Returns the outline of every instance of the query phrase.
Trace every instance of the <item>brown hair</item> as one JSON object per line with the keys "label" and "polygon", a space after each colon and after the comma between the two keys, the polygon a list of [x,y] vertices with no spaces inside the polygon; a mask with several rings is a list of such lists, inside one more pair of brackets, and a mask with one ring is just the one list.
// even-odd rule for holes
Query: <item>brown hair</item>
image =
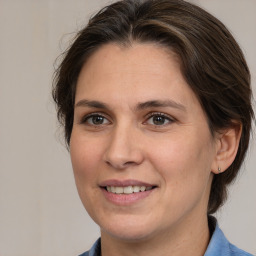
{"label": "brown hair", "polygon": [[224,172],[218,175],[214,175],[208,206],[208,214],[214,213],[225,201],[227,194],[227,184],[231,183],[237,175],[246,153],[250,138],[251,122],[254,115],[251,103],[252,94],[250,86],[250,74],[242,52],[232,35],[222,23],[210,14],[197,6],[181,0],[123,0],[112,4],[104,8],[89,20],[89,24],[78,33],[71,47],[67,50],[59,67],[56,71],[53,89],[53,97],[57,105],[58,117],[60,123],[64,126],[67,145],[69,145],[73,125],[74,105],[74,100],[77,80],[81,69],[86,60],[102,45],[113,42],[129,47],[134,42],[146,43],[151,42],[162,46],[176,53],[181,61],[181,70],[187,82],[197,96],[207,116],[210,129],[212,133],[231,126],[235,123],[242,123],[242,133],[239,148],[235,159],[231,166]]}

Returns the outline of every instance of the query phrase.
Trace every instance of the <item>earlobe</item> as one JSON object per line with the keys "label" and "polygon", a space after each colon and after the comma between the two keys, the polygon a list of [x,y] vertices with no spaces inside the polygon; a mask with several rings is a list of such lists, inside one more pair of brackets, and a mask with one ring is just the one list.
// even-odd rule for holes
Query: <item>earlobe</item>
{"label": "earlobe", "polygon": [[225,130],[218,134],[217,143],[216,142],[217,147],[215,160],[212,167],[212,172],[216,174],[222,173],[223,172],[228,169],[228,168],[233,162],[236,156],[238,149],[242,131],[242,125],[240,124],[234,124],[233,126]]}

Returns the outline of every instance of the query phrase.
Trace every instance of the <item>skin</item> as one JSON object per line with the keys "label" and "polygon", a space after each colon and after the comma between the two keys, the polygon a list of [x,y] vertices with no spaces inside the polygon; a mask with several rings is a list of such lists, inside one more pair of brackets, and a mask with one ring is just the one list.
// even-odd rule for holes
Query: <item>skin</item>
{"label": "skin", "polygon": [[[189,249],[189,255],[203,255],[209,242],[209,233],[207,219],[207,207],[212,178],[218,167],[218,161],[223,161],[220,157],[221,145],[227,145],[221,142],[219,137],[211,135],[205,114],[195,95],[182,76],[178,58],[173,54],[164,49],[152,44],[134,44],[130,47],[125,48],[114,44],[109,44],[102,47],[91,56],[82,69],[78,80],[75,99],[74,121],[70,144],[70,150],[75,179],[79,195],[84,206],[92,218],[101,227],[102,247],[102,255],[167,255],[186,255]],[[99,184],[110,179],[121,181],[133,179],[156,185],[150,194],[144,198],[128,204],[119,205],[108,200]],[[171,102],[168,106],[147,104],[140,105],[148,101]],[[88,104],[89,101],[96,101],[105,105]],[[160,123],[155,122],[159,116],[161,112]],[[98,115],[102,123],[96,123]]]}

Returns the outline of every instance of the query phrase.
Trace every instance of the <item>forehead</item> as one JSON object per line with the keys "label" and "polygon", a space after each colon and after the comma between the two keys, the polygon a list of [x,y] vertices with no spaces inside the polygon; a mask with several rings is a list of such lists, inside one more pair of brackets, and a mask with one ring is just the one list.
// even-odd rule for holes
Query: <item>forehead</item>
{"label": "forehead", "polygon": [[149,72],[155,74],[162,73],[164,64],[170,68],[174,67],[178,70],[180,68],[179,57],[173,52],[164,47],[162,47],[156,44],[148,43],[134,43],[128,46],[119,45],[119,44],[110,43],[102,46],[93,53],[86,61],[82,68],[82,72],[94,72],[90,74],[93,75],[95,70],[100,71],[105,74],[110,73],[117,71],[120,73],[124,72],[128,74],[136,69],[140,72]]}
{"label": "forehead", "polygon": [[202,112],[201,106],[196,96],[184,78],[181,72],[179,59],[175,53],[171,52],[165,48],[158,45],[137,43],[127,47],[122,47],[116,44],[108,44],[103,46],[90,56],[84,65],[79,76],[76,90],[75,103],[82,100],[95,100],[107,103],[114,108],[125,104],[130,108],[134,109],[137,104],[141,102],[152,101],[156,100],[165,101],[172,100],[185,107],[192,109],[195,107]]}

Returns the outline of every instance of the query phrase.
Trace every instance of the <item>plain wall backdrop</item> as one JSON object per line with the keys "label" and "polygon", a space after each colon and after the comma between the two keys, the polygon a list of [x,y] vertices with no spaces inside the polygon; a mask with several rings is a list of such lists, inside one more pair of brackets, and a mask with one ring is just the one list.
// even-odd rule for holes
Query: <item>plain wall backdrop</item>
{"label": "plain wall backdrop", "polygon": [[[54,69],[53,65],[56,58],[68,45],[75,32],[87,23],[89,17],[110,1],[102,0],[0,0],[0,152],[0,256],[64,256],[77,255],[88,249],[99,235],[99,228],[91,221],[83,207],[76,191],[69,155],[61,138],[61,131],[58,127],[54,105],[51,96],[51,83]],[[230,199],[217,215],[220,225],[229,239],[238,246],[256,255],[256,151],[254,138],[251,142],[251,146],[246,162],[236,183],[230,189]],[[190,0],[208,10],[226,24],[230,29],[241,46],[247,59],[252,75],[252,87],[256,96],[256,0]]]}

